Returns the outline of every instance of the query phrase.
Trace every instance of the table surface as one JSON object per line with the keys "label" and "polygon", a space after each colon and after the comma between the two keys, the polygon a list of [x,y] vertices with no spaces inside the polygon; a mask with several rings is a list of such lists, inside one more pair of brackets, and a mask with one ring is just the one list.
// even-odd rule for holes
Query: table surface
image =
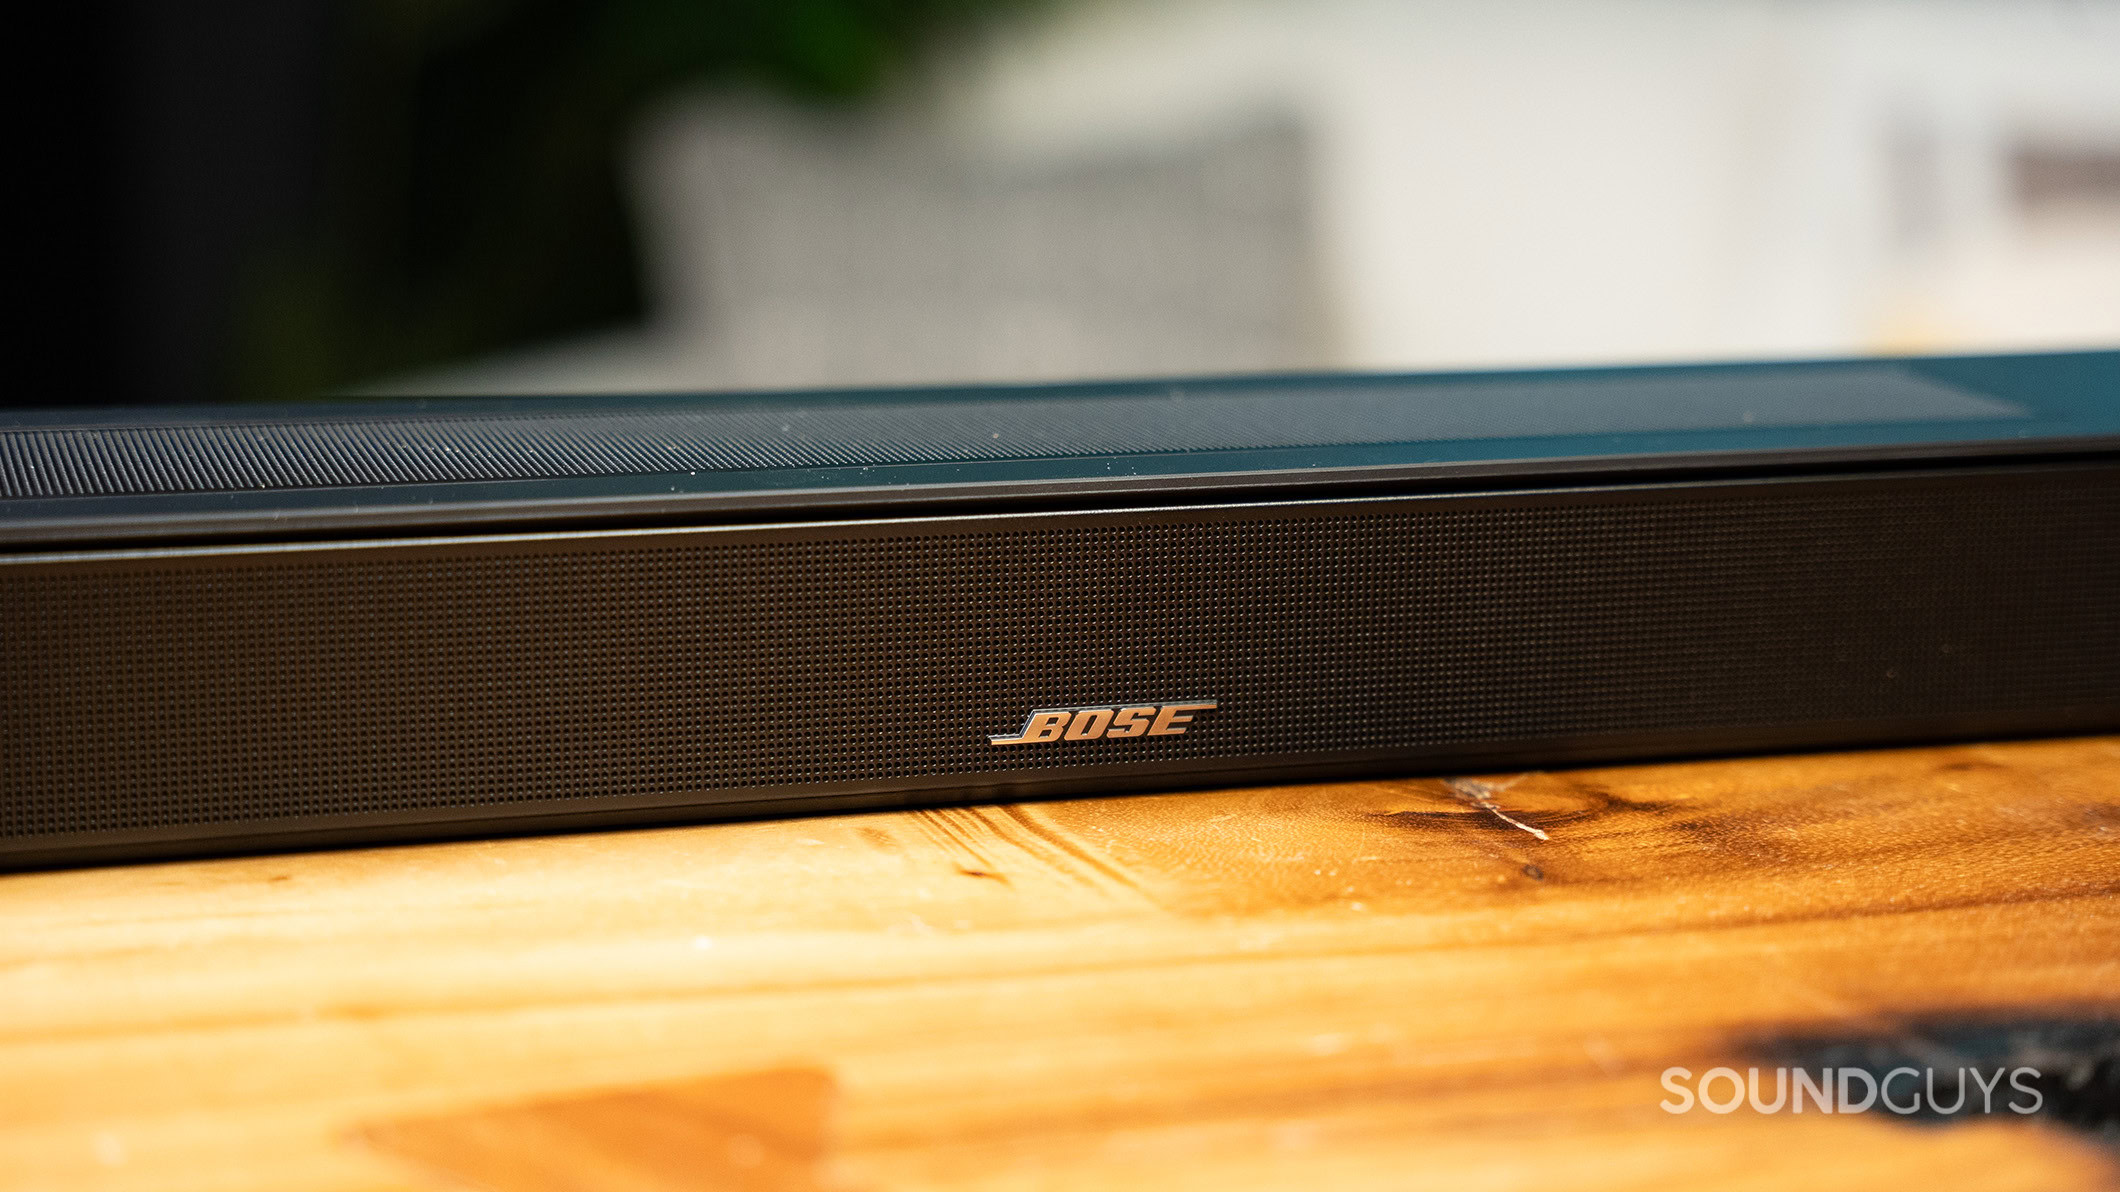
{"label": "table surface", "polygon": [[1902,1052],[1939,1063],[2027,1040],[2120,1035],[2120,737],[1473,777],[1419,778],[852,816],[0,876],[0,1187],[190,1189],[1157,1188],[2072,1187],[2120,1184],[2120,1147],[2087,1131],[2010,1113],[1927,1127],[1886,1113],[1665,1112],[1665,1069],[1748,1068]]}

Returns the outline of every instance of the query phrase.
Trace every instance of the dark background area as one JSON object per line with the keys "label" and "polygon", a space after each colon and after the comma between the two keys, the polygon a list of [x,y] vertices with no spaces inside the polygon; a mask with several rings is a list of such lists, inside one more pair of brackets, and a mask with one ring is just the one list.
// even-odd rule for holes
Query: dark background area
{"label": "dark background area", "polygon": [[26,197],[18,286],[18,367],[1,400],[23,406],[305,397],[383,374],[639,318],[639,264],[616,174],[617,143],[642,102],[694,80],[747,83],[818,105],[854,102],[912,64],[925,42],[1025,0],[672,0],[133,0],[123,3],[31,7],[17,17],[17,190]]}

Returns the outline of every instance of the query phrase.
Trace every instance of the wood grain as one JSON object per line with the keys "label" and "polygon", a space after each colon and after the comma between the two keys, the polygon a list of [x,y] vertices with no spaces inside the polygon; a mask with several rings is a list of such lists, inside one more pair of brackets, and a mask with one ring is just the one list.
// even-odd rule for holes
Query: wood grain
{"label": "wood grain", "polygon": [[2032,1120],[1921,1129],[1882,1116],[1667,1115],[1657,1075],[1668,1065],[1759,1064],[1760,1042],[1808,1032],[1918,1037],[1930,1024],[2000,1016],[2120,1016],[2120,738],[1537,773],[1342,783],[185,863],[0,877],[0,1187],[266,1189],[1049,1188],[1864,1186],[2076,1187],[2120,1184],[2120,1152]]}
{"label": "wood grain", "polygon": [[367,1142],[474,1185],[530,1192],[659,1192],[663,1189],[711,1187],[760,1192],[810,1192],[840,1183],[831,1152],[831,1116],[837,1092],[830,1074],[815,1069],[789,1069],[563,1098],[528,1104],[383,1123],[364,1131]]}

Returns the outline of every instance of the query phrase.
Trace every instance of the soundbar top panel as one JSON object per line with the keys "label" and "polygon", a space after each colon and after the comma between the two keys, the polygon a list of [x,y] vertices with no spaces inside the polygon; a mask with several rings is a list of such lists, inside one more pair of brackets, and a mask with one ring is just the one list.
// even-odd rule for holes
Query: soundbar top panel
{"label": "soundbar top panel", "polygon": [[767,518],[831,512],[1140,494],[1180,500],[1278,489],[1316,492],[1389,484],[1399,491],[1472,483],[1562,484],[1582,479],[2120,451],[2120,351],[1383,376],[1337,375],[875,391],[370,401],[268,406],[0,412],[0,542],[35,547],[313,533],[415,534],[442,530]]}

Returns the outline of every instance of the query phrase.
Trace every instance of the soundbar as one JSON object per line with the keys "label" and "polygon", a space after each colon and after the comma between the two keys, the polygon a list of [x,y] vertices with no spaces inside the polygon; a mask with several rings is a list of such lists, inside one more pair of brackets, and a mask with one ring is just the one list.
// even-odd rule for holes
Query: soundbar
{"label": "soundbar", "polygon": [[2120,729],[2120,351],[1388,376],[1332,375],[902,391],[385,401],[257,407],[16,411],[0,418],[0,865],[15,867],[1112,791]]}

